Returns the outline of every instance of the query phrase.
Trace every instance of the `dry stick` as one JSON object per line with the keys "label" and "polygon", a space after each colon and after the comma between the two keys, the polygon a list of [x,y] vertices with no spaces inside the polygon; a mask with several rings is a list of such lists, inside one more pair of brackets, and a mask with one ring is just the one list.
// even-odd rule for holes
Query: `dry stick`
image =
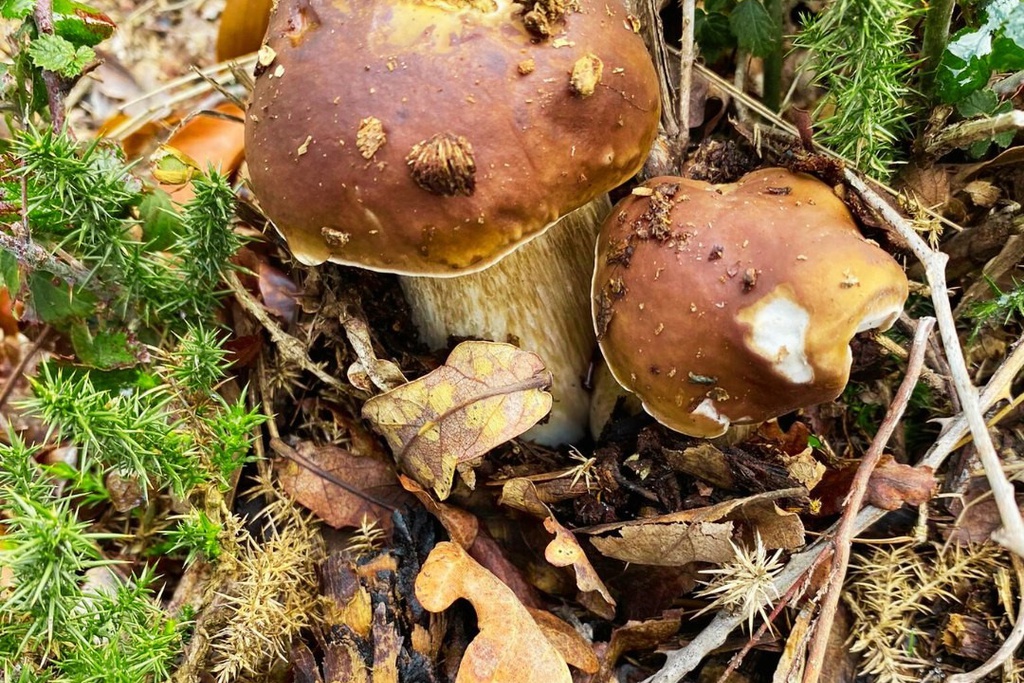
{"label": "dry stick", "polygon": [[935,318],[922,318],[918,322],[907,364],[906,374],[880,427],[857,469],[832,543],[835,549],[833,554],[827,589],[819,610],[819,616],[810,645],[803,679],[804,683],[817,683],[821,674],[832,624],[834,620],[847,570],[854,533],[854,520],[864,501],[872,472],[878,463],[891,436],[904,413],[922,370],[927,342],[935,323]]}
{"label": "dry stick", "polygon": [[925,152],[936,157],[941,156],[957,148],[965,147],[975,142],[989,139],[1001,133],[1024,129],[1024,111],[1015,110],[984,119],[965,121],[948,127],[925,144]]}
{"label": "dry stick", "polygon": [[689,142],[690,97],[691,91],[693,66],[695,59],[694,21],[695,11],[695,0],[682,0],[682,33],[680,57],[680,84],[678,94],[678,103],[677,113],[679,129],[676,144],[680,160],[684,161]]}
{"label": "dry stick", "polygon": [[[675,683],[698,666],[710,652],[724,644],[728,635],[743,622],[742,614],[721,611],[704,630],[685,647],[669,654],[666,663],[660,671],[644,683]],[[1024,367],[1024,340],[1023,338],[993,376],[981,394],[981,405],[985,411],[996,402],[1007,397],[1011,383]],[[820,562],[820,556],[831,548],[827,532],[806,550],[793,556],[774,583],[779,594],[784,594],[813,567]],[[918,465],[937,469],[969,430],[966,417],[960,414],[947,424],[943,433]],[[888,511],[867,505],[857,516],[854,525],[854,533],[860,533],[882,518]]]}
{"label": "dry stick", "polygon": [[993,539],[1016,554],[1024,557],[1024,520],[1015,499],[1015,490],[1003,472],[980,407],[977,391],[970,378],[957,333],[946,288],[945,267],[948,257],[943,253],[932,250],[908,222],[879,195],[872,190],[854,173],[847,169],[844,173],[847,182],[856,190],[863,200],[900,234],[924,266],[931,293],[943,345],[949,364],[955,390],[959,398],[1000,514],[1003,528],[992,535]]}
{"label": "dry stick", "polygon": [[2,408],[10,396],[17,382],[21,377],[30,361],[43,345],[50,333],[52,329],[49,325],[45,325],[42,329],[30,348],[24,353],[18,363],[12,370],[7,382],[0,392],[0,408]]}
{"label": "dry stick", "polygon": [[327,373],[309,358],[302,342],[293,336],[286,333],[270,316],[260,303],[256,301],[244,287],[235,272],[229,272],[224,277],[239,304],[263,326],[270,336],[284,360],[293,364],[312,374],[329,386],[345,394],[351,394],[356,391]]}
{"label": "dry stick", "polygon": [[[59,75],[49,70],[43,70],[42,75],[47,93],[48,103],[51,116],[51,123],[53,128],[58,131],[64,129],[65,116],[63,100],[62,83]],[[54,35],[52,0],[36,0],[34,11],[34,18],[37,29],[41,34]]]}

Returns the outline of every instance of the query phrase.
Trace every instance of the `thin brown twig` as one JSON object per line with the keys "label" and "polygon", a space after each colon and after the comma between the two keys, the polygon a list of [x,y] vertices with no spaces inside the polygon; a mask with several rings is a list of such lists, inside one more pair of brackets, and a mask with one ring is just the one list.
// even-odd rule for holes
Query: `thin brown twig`
{"label": "thin brown twig", "polygon": [[847,571],[854,532],[854,521],[865,499],[871,475],[884,452],[886,446],[907,407],[913,390],[917,385],[923,366],[927,340],[935,324],[935,318],[923,318],[918,321],[907,364],[906,374],[869,448],[863,457],[855,475],[832,543],[834,548],[826,592],[820,606],[818,619],[809,647],[803,681],[807,683],[817,683],[821,675],[830,633],[838,606],[843,584]]}
{"label": "thin brown twig", "polygon": [[691,92],[693,67],[696,49],[694,33],[695,0],[682,0],[682,34],[680,56],[680,74],[677,107],[677,115],[679,131],[675,143],[681,161],[685,159],[689,141],[690,98]]}
{"label": "thin brown twig", "polygon": [[23,353],[21,358],[17,364],[12,370],[10,376],[0,392],[0,409],[5,405],[19,379],[23,374],[28,364],[45,342],[49,335],[52,329],[49,325],[45,325],[40,332],[28,350]]}
{"label": "thin brown twig", "polygon": [[[59,74],[48,70],[43,70],[42,75],[47,95],[52,127],[56,130],[63,130],[65,122],[64,97],[64,84]],[[41,34],[54,35],[52,0],[36,0],[33,13],[36,26]]]}
{"label": "thin brown twig", "polygon": [[1000,514],[1003,527],[993,535],[993,539],[1016,554],[1024,557],[1024,520],[1015,499],[1015,491],[1002,469],[980,407],[977,391],[971,380],[960,344],[947,292],[945,269],[948,258],[946,254],[932,250],[914,229],[912,225],[855,173],[847,169],[844,173],[846,180],[868,206],[873,210],[901,236],[925,268],[939,329],[955,390],[959,398]]}

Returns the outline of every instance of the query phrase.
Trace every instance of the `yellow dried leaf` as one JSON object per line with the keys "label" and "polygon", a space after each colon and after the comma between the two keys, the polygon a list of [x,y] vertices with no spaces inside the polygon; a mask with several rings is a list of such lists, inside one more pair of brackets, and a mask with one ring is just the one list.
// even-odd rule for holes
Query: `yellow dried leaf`
{"label": "yellow dried leaf", "polygon": [[575,571],[577,585],[580,590],[586,592],[596,591],[606,604],[608,608],[602,615],[610,619],[614,617],[614,610],[616,603],[603,583],[574,535],[553,517],[549,517],[544,520],[544,526],[547,531],[555,535],[555,539],[550,542],[545,550],[545,559],[554,566],[564,567],[572,565]]}
{"label": "yellow dried leaf", "polygon": [[471,603],[477,615],[479,633],[466,649],[456,679],[456,683],[533,683],[537,681],[548,683],[570,683],[572,679],[565,660],[540,629],[532,616],[509,588],[473,559],[456,543],[444,542],[436,546],[425,561],[415,582],[416,597],[424,608],[432,612],[444,611],[458,598],[464,598]]}
{"label": "yellow dried leaf", "polygon": [[449,495],[457,466],[464,473],[488,451],[529,429],[548,413],[552,404],[552,397],[545,389],[551,384],[551,374],[545,370],[539,357],[511,345],[488,342],[464,342],[454,349],[445,364],[423,377],[366,401],[362,413],[387,440],[400,464],[425,487],[432,487],[442,501]]}

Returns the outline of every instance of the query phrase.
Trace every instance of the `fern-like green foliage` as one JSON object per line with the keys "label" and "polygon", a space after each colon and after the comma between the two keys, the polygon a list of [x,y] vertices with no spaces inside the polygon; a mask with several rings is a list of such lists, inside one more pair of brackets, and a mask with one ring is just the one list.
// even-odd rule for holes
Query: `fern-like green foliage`
{"label": "fern-like green foliage", "polygon": [[907,0],[835,0],[817,15],[806,20],[803,32],[796,37],[795,46],[809,50],[816,83],[827,91],[816,112],[824,144],[834,151],[853,161],[859,169],[880,180],[888,179],[901,157],[900,146],[909,133],[908,123],[917,111],[916,96],[909,84],[911,73],[916,67],[911,26],[919,10],[919,4]]}
{"label": "fern-like green foliage", "polygon": [[999,325],[1007,325],[1015,316],[1024,321],[1024,282],[1013,282],[1013,287],[1007,291],[1002,291],[994,281],[987,279],[988,284],[993,293],[993,298],[975,302],[968,308],[967,317],[974,322],[972,335],[976,336],[986,325],[994,324]]}

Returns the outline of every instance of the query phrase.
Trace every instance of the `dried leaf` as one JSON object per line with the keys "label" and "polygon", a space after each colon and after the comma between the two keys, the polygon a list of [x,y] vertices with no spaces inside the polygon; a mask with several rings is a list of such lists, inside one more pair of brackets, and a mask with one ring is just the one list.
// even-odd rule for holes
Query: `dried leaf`
{"label": "dried leaf", "polygon": [[920,505],[931,499],[937,489],[937,485],[932,468],[924,466],[917,467],[896,463],[891,456],[884,456],[870,476],[866,494],[867,503],[886,510],[896,510],[905,503],[912,505]]}
{"label": "dried leaf", "polygon": [[371,456],[356,456],[346,450],[332,446],[318,447],[309,442],[302,442],[294,449],[307,466],[303,466],[289,459],[278,460],[278,472],[282,486],[291,497],[312,511],[326,523],[334,528],[359,527],[365,517],[377,520],[383,529],[390,529],[392,510],[357,495],[330,480],[340,481],[376,500],[389,504],[393,508],[411,502],[411,497],[399,487],[392,466]]}
{"label": "dried leaf", "polygon": [[540,680],[549,683],[571,683],[572,679],[565,660],[546,637],[525,607],[519,601],[511,590],[475,561],[457,544],[445,542],[437,545],[425,561],[415,582],[416,597],[427,611],[438,612],[445,610],[457,599],[464,598],[471,603],[477,614],[479,632],[466,650],[456,678],[456,683],[533,683]]}
{"label": "dried leaf", "polygon": [[459,508],[436,501],[432,496],[415,481],[403,475],[399,475],[399,482],[404,489],[414,495],[434,517],[438,519],[447,532],[451,540],[468,550],[476,541],[479,530],[479,520],[472,514]]}
{"label": "dried leaf", "polygon": [[723,563],[735,556],[731,542],[733,527],[731,523],[701,522],[693,524],[681,523],[623,527],[617,536],[591,538],[591,542],[603,555],[626,562],[659,566],[679,566],[696,561]]}
{"label": "dried leaf", "polygon": [[670,617],[642,622],[631,621],[613,631],[598,674],[595,678],[596,681],[606,681],[617,680],[613,675],[615,665],[622,654],[628,651],[643,649],[651,649],[657,647],[678,632],[681,624],[681,618]]}
{"label": "dried leaf", "polygon": [[444,365],[421,378],[367,401],[362,413],[388,441],[399,463],[423,485],[433,487],[441,501],[449,496],[457,467],[468,468],[491,449],[529,429],[549,412],[552,402],[551,394],[543,390],[551,384],[551,374],[544,369],[539,357],[510,345],[488,342],[464,342],[455,348]]}
{"label": "dried leaf", "polygon": [[783,456],[783,460],[791,478],[799,483],[809,490],[813,489],[821,480],[826,471],[826,467],[813,456],[813,449],[808,447],[798,454],[793,456]]}
{"label": "dried leaf", "polygon": [[555,539],[550,542],[545,550],[545,559],[554,566],[563,567],[572,566],[575,571],[577,586],[582,592],[597,592],[608,608],[598,613],[608,619],[614,618],[615,601],[602,581],[574,535],[551,516],[543,521],[546,530],[555,535]]}
{"label": "dried leaf", "polygon": [[260,259],[258,269],[259,290],[263,304],[269,312],[286,322],[291,323],[296,320],[298,312],[297,299],[299,292],[297,285],[279,269],[269,263],[264,259]]}
{"label": "dried leaf", "polygon": [[805,606],[797,615],[785,644],[782,655],[774,673],[772,683],[794,683],[802,680],[807,648],[810,638],[813,613],[811,608]]}
{"label": "dried leaf", "polygon": [[357,646],[353,639],[347,634],[343,634],[339,640],[328,643],[324,653],[323,669],[327,682],[343,681],[347,683],[366,683],[368,678],[366,664],[360,654]]}
{"label": "dried leaf", "polygon": [[599,667],[599,662],[592,646],[571,625],[549,612],[542,610],[527,608],[536,623],[545,636],[569,665],[589,674],[596,673]]}
{"label": "dried leaf", "polygon": [[218,62],[237,58],[258,50],[266,32],[273,0],[227,0],[222,13],[217,37],[216,56]]}

